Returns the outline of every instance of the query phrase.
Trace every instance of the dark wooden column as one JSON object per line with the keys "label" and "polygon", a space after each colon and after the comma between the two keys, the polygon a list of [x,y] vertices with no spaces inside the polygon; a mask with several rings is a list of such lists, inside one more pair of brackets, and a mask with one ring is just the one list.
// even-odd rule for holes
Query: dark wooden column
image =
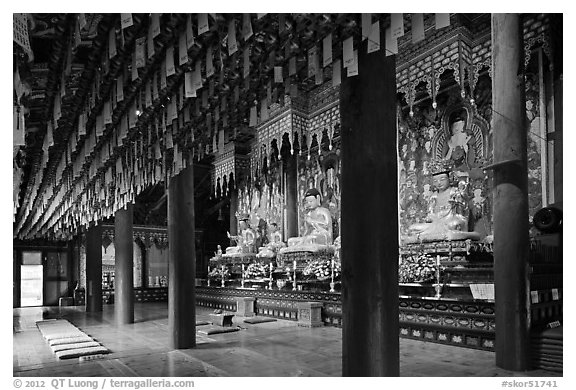
{"label": "dark wooden column", "polygon": [[359,75],[352,77],[343,77],[340,94],[340,107],[342,130],[342,189],[341,232],[343,281],[342,288],[343,318],[343,376],[399,376],[398,225],[396,126],[396,107],[395,56],[385,57],[385,49],[367,55],[365,42],[358,48],[359,66]]}
{"label": "dark wooden column", "polygon": [[494,249],[495,297],[496,332],[495,347],[497,366],[506,369],[519,371],[528,369],[528,299],[527,282],[529,237],[528,229],[527,168],[527,138],[524,118],[525,112],[524,80],[522,70],[524,58],[522,47],[522,25],[519,14],[492,14],[492,44],[493,66],[492,94],[493,106],[494,160]]}
{"label": "dark wooden column", "polygon": [[133,207],[132,203],[128,203],[126,207],[115,212],[115,234],[114,238],[115,252],[115,295],[114,306],[116,319],[116,323],[121,324],[129,324],[134,322],[134,291],[133,262]]}
{"label": "dark wooden column", "polygon": [[551,34],[553,61],[553,69],[551,73],[550,85],[554,96],[549,98],[553,103],[548,107],[553,113],[553,120],[549,127],[553,132],[548,134],[549,139],[553,140],[554,161],[553,165],[554,171],[554,188],[550,189],[554,195],[554,202],[563,202],[563,30],[563,13],[555,13],[550,15],[551,30]]}
{"label": "dark wooden column", "polygon": [[295,237],[299,236],[298,225],[298,202],[297,195],[298,197],[297,180],[297,154],[288,154],[286,161],[286,204],[287,231],[284,238],[286,240],[291,237]]}
{"label": "dark wooden column", "polygon": [[168,190],[168,236],[169,242],[168,271],[169,275],[168,286],[168,314],[169,330],[173,348],[190,348],[196,346],[195,336],[196,332],[195,317],[195,264],[196,260],[195,245],[194,189],[193,165],[189,164],[184,170],[170,179]]}
{"label": "dark wooden column", "polygon": [[13,249],[13,307],[16,308],[21,306],[21,276],[22,254],[22,249]]}
{"label": "dark wooden column", "polygon": [[77,260],[75,256],[75,242],[73,238],[67,242],[67,255],[68,259],[67,266],[67,270],[66,270],[68,277],[68,296],[73,296],[73,292],[75,287],[76,281],[75,275],[74,270],[75,272]]}
{"label": "dark wooden column", "polygon": [[231,235],[237,235],[238,225],[236,215],[238,204],[238,192],[235,186],[230,190],[230,212],[229,231]]}
{"label": "dark wooden column", "polygon": [[102,296],[102,236],[100,224],[95,226],[90,226],[86,232],[86,312],[101,312],[103,307]]}
{"label": "dark wooden column", "polygon": [[77,235],[78,236],[74,236],[73,243],[73,263],[72,278],[74,282],[73,287],[74,289],[78,283],[80,286],[80,254],[81,240],[81,236]]}
{"label": "dark wooden column", "polygon": [[142,289],[149,287],[148,284],[148,279],[147,274],[148,270],[147,263],[148,259],[148,255],[146,246],[143,243],[141,246],[142,260],[142,264],[141,285]]}

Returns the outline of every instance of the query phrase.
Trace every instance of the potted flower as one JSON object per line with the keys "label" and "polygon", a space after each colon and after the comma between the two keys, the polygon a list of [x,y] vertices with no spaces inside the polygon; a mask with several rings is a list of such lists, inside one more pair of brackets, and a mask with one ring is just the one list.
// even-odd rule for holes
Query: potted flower
{"label": "potted flower", "polygon": [[[304,268],[303,273],[306,276],[314,277],[318,280],[322,281],[326,280],[331,279],[332,271],[332,261],[328,260],[316,260],[311,262]],[[340,262],[334,261],[334,278],[336,279],[340,274],[341,270],[340,266]]]}
{"label": "potted flower", "polygon": [[244,271],[243,277],[246,279],[256,279],[265,278],[269,273],[269,267],[267,264],[253,263],[249,265],[248,266]]}
{"label": "potted flower", "polygon": [[212,280],[225,280],[230,278],[230,272],[228,268],[226,267],[214,267],[208,274],[208,278]]}
{"label": "potted flower", "polygon": [[399,266],[399,280],[401,283],[420,282],[429,282],[434,280],[436,276],[436,271],[437,267],[434,259],[432,256],[425,254],[421,254],[415,257],[406,257],[401,260]]}

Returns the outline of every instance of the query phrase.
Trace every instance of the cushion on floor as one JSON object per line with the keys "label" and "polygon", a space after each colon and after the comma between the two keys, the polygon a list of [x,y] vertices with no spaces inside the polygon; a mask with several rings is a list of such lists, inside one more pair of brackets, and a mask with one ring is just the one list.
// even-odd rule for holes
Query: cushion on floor
{"label": "cushion on floor", "polygon": [[66,339],[76,337],[80,337],[86,335],[82,332],[78,331],[73,331],[75,332],[66,332],[43,335],[46,340],[49,341],[61,339]]}
{"label": "cushion on floor", "polygon": [[269,322],[273,322],[278,320],[273,318],[267,317],[252,317],[254,318],[249,318],[244,320],[243,322],[246,323],[251,324],[255,324]]}
{"label": "cushion on floor", "polygon": [[563,348],[557,345],[552,346],[548,345],[544,345],[538,346],[531,345],[530,347],[532,353],[537,352],[553,353],[558,354],[562,354],[563,352]]}
{"label": "cushion on floor", "polygon": [[562,340],[558,340],[541,338],[532,338],[531,341],[531,345],[551,345],[560,346],[564,345]]}
{"label": "cushion on floor", "polygon": [[198,333],[201,333],[207,335],[217,334],[222,333],[226,333],[235,332],[239,330],[239,328],[235,327],[217,327],[213,326],[208,328],[204,328],[200,330],[198,330]]}
{"label": "cushion on floor", "polygon": [[87,341],[83,342],[75,343],[64,344],[52,346],[53,353],[54,352],[58,352],[72,349],[76,349],[90,347],[96,347],[101,345],[98,342],[94,341]]}
{"label": "cushion on floor", "polygon": [[54,354],[60,359],[65,359],[76,358],[82,356],[92,355],[99,354],[105,354],[109,352],[105,347],[99,346],[97,347],[91,347],[81,348],[70,350],[61,351]]}
{"label": "cushion on floor", "polygon": [[40,332],[50,346],[52,350],[59,359],[67,359],[85,356],[108,353],[108,349],[104,347],[66,320],[57,320],[39,321],[36,323]]}
{"label": "cushion on floor", "polygon": [[84,334],[84,335],[73,337],[58,339],[56,339],[48,341],[48,343],[51,347],[54,346],[66,344],[70,344],[84,342],[92,341],[94,340],[90,337]]}
{"label": "cushion on floor", "polygon": [[531,335],[533,337],[547,338],[557,340],[562,340],[563,338],[563,328],[564,327],[560,326],[558,327],[544,330],[536,333],[536,332]]}

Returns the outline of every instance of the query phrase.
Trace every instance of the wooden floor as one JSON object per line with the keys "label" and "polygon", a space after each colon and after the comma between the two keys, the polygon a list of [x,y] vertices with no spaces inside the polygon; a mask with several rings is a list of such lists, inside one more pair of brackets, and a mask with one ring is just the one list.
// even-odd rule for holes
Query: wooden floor
{"label": "wooden floor", "polygon": [[[333,327],[311,328],[298,327],[295,322],[286,320],[252,325],[243,323],[241,317],[235,317],[235,324],[242,328],[238,332],[206,336],[197,334],[197,349],[174,350],[169,348],[167,303],[143,303],[135,305],[135,324],[118,326],[114,324],[114,306],[105,304],[103,313],[89,314],[83,311],[85,307],[53,307],[13,309],[13,376],[67,377],[71,376],[90,377],[157,376],[164,377],[317,376],[341,376],[342,344],[341,329]],[[488,377],[499,376],[560,376],[552,372],[541,370],[518,373],[496,368],[494,353],[405,339],[401,339],[400,346],[401,376],[423,377],[472,376]],[[102,359],[82,362],[77,359],[59,361],[52,353],[34,323],[45,318],[65,318],[112,351]],[[197,306],[197,320],[207,320],[211,310]]]}

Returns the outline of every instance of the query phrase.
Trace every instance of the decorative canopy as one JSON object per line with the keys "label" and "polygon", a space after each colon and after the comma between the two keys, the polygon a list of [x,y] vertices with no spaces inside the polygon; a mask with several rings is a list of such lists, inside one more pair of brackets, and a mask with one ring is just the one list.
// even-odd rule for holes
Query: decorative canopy
{"label": "decorative canopy", "polygon": [[[489,14],[410,14],[168,14],[14,14],[14,224],[13,235],[21,239],[35,238],[68,239],[82,228],[112,215],[149,186],[168,181],[194,160],[215,163],[214,183],[227,184],[246,168],[246,160],[230,150],[224,141],[247,149],[252,145],[252,161],[259,165],[264,157],[269,158],[274,139],[278,147],[287,133],[291,152],[297,139],[300,150],[309,153],[314,139],[321,145],[325,132],[330,142],[339,121],[338,88],[343,70],[350,76],[358,73],[356,50],[384,50],[397,56],[397,84],[410,108],[416,100],[416,87],[423,81],[432,100],[439,91],[442,74],[450,68],[463,93],[472,96],[479,70],[490,66]],[[543,16],[525,16],[527,45],[547,44],[547,31],[535,27]],[[251,173],[260,168],[251,166]]]}

